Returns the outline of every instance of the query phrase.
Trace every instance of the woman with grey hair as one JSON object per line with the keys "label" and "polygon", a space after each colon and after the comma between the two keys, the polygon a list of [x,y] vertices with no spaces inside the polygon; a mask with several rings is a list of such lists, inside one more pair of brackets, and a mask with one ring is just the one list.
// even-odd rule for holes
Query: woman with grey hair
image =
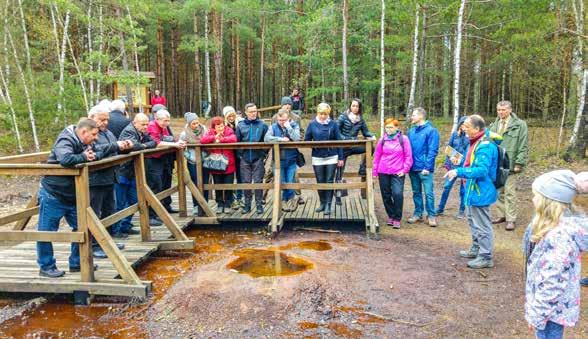
{"label": "woman with grey hair", "polygon": [[[186,112],[184,115],[186,122],[184,129],[181,133],[179,139],[189,144],[199,144],[201,138],[208,130],[204,124],[200,123],[199,118],[196,113]],[[184,151],[184,156],[187,160],[187,167],[192,181],[196,184],[197,178],[196,153],[194,148],[186,148]],[[195,197],[192,195],[193,205],[193,210],[192,214],[196,217],[199,213],[198,204]],[[203,167],[202,170],[203,182],[208,184],[209,178],[209,171]],[[203,193],[206,200],[208,200],[209,195],[207,189]]]}

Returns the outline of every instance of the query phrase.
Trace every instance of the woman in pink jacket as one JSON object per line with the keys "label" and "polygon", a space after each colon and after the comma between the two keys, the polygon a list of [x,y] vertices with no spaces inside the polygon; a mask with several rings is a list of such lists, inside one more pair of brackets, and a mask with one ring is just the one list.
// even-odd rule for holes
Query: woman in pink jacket
{"label": "woman in pink jacket", "polygon": [[408,137],[403,135],[399,129],[400,124],[398,120],[391,118],[385,119],[385,135],[379,140],[374,153],[373,177],[379,177],[380,189],[387,215],[388,215],[387,224],[396,229],[400,229],[403,207],[403,194],[405,174],[409,173],[411,167],[413,163],[412,152]]}

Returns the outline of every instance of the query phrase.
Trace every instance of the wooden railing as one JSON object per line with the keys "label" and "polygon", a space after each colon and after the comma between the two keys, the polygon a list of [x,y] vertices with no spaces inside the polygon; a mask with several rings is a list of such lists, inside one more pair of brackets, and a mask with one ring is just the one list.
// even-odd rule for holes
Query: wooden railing
{"label": "wooden railing", "polygon": [[[370,233],[375,234],[378,226],[375,214],[373,192],[373,179],[371,175],[372,167],[372,158],[373,140],[350,140],[348,141],[310,141],[263,143],[241,143],[219,144],[190,144],[186,146],[195,150],[197,168],[196,173],[196,187],[199,192],[206,190],[234,190],[273,189],[273,195],[272,218],[269,227],[274,236],[283,226],[283,219],[284,215],[281,208],[281,189],[290,189],[321,190],[352,189],[366,190],[366,200],[368,211],[366,219],[366,228]],[[280,164],[280,150],[285,149],[357,147],[358,146],[365,146],[366,168],[366,175],[361,182],[343,183],[317,183],[310,185],[302,183],[281,183]],[[274,162],[274,178],[272,183],[213,184],[204,184],[202,173],[202,151],[209,149],[230,149],[234,150],[251,149],[260,149],[273,150]],[[357,177],[355,173],[345,173],[344,177]],[[315,177],[309,173],[304,173],[303,178]],[[307,158],[307,165],[311,164],[311,160]]]}

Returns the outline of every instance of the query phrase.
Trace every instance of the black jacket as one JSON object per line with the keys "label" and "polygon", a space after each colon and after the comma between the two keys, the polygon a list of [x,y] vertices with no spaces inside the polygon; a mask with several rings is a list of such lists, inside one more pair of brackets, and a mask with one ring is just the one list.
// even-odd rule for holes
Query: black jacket
{"label": "black jacket", "polygon": [[[247,119],[242,121],[237,125],[236,134],[238,142],[264,142],[264,137],[268,130],[268,126],[260,119],[252,120]],[[246,149],[240,151],[238,154],[241,159],[251,163],[261,158],[265,158],[268,151],[263,149]]]}
{"label": "black jacket", "polygon": [[[143,134],[136,130],[133,124],[129,124],[121,133],[119,140],[131,140],[133,143],[133,148],[129,151],[137,151],[154,148],[158,145],[156,143],[147,132]],[[134,165],[133,161],[131,161],[121,164],[117,170],[117,175],[122,176],[128,179],[134,178]]]}
{"label": "black jacket", "polygon": [[110,116],[109,121],[108,128],[114,135],[117,139],[119,138],[122,131],[130,124],[130,120],[125,116],[123,112],[116,110],[110,112]]}
{"label": "black jacket", "polygon": [[[65,167],[71,167],[88,161],[83,153],[86,148],[92,148],[92,145],[84,145],[75,132],[75,125],[71,125],[64,129],[57,138],[53,146],[47,161],[48,164],[59,164]],[[74,176],[52,176],[48,175],[43,177],[41,181],[42,187],[65,204],[72,205],[76,203]]]}
{"label": "black jacket", "polygon": [[[104,131],[99,131],[97,140],[94,145],[94,149],[96,150],[96,160],[99,160],[117,155],[119,150],[116,136],[109,130]],[[89,182],[91,187],[98,186],[107,186],[115,184],[115,166],[111,167],[95,171],[91,171],[89,177]]]}
{"label": "black jacket", "polygon": [[[314,119],[309,124],[306,131],[304,141],[319,141],[342,140],[337,124],[331,119],[328,124],[321,124]],[[338,147],[336,148],[331,147],[327,148],[312,148],[312,157],[324,158],[338,155],[339,160],[343,160],[343,153],[342,148]]]}
{"label": "black jacket", "polygon": [[348,111],[341,113],[337,121],[342,139],[345,140],[353,140],[357,139],[359,132],[361,131],[363,136],[366,138],[374,136],[374,133],[369,132],[367,124],[364,119],[360,116],[360,121],[354,124],[348,117]]}

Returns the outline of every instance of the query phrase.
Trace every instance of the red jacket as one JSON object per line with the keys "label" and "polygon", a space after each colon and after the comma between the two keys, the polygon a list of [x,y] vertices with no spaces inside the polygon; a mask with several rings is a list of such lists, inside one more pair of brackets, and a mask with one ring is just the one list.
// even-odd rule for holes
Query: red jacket
{"label": "red jacket", "polygon": [[[227,168],[224,172],[214,171],[210,171],[211,174],[230,174],[236,172],[236,167],[234,151],[231,149],[208,149],[205,151],[212,153],[220,153],[226,156],[229,160]],[[225,126],[222,139],[220,139],[220,143],[237,143],[237,138],[233,131],[229,126]],[[211,144],[216,142],[216,132],[214,128],[210,128],[200,141],[203,144]]]}
{"label": "red jacket", "polygon": [[[150,121],[148,125],[147,132],[156,144],[159,145],[163,138],[163,137],[168,136],[170,135],[168,129],[166,128],[162,128],[158,125],[156,120],[152,120],[154,121]],[[156,154],[152,155],[148,155],[144,157],[148,158],[161,158],[162,154]]]}
{"label": "red jacket", "polygon": [[151,106],[153,106],[157,104],[161,104],[162,105],[167,106],[167,101],[165,97],[161,95],[157,97],[153,95],[151,97]]}

